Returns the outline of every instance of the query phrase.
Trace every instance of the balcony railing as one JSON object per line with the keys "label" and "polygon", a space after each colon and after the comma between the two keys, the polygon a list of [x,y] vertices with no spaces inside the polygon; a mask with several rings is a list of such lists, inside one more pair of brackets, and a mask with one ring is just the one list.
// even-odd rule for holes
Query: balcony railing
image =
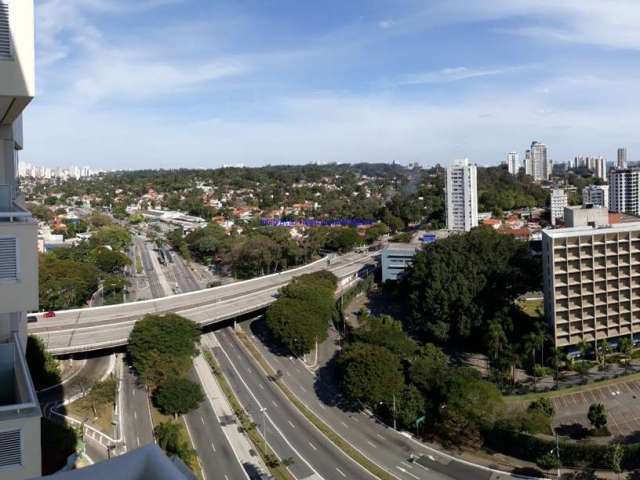
{"label": "balcony railing", "polygon": [[27,210],[14,201],[9,208],[5,207],[0,207],[0,222],[26,222],[31,220],[32,216],[31,212]]}
{"label": "balcony railing", "polygon": [[0,406],[0,421],[5,416],[19,415],[27,414],[31,415],[40,413],[37,397],[23,351],[17,333],[12,333],[12,341],[4,345],[10,345],[13,350],[13,354],[11,358],[13,371],[14,383],[13,401]]}

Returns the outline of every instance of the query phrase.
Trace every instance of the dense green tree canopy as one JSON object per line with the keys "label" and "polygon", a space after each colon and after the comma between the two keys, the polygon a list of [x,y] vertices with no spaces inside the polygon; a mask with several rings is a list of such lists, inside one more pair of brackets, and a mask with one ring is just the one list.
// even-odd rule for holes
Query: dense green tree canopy
{"label": "dense green tree canopy", "polygon": [[335,312],[335,305],[334,294],[337,283],[336,277],[329,272],[322,271],[303,275],[294,279],[289,285],[283,288],[277,301],[268,308],[266,315],[266,324],[273,336],[278,342],[296,355],[300,355],[311,350],[317,341],[321,342],[326,338],[329,325]]}
{"label": "dense green tree canopy", "polygon": [[192,365],[191,357],[196,353],[196,347],[199,340],[200,332],[195,323],[176,314],[169,313],[164,315],[147,315],[136,323],[129,337],[128,350],[131,356],[134,367],[146,385],[157,386],[169,378],[182,376]]}
{"label": "dense green tree canopy", "polygon": [[415,260],[404,279],[403,290],[407,294],[410,311],[410,329],[418,335],[440,342],[463,343],[476,336],[482,338],[487,330],[488,323],[500,312],[511,306],[514,299],[526,291],[539,289],[541,285],[541,268],[539,260],[530,255],[527,243],[517,240],[510,236],[500,235],[491,229],[477,228],[465,234],[454,235],[429,245],[416,255]]}
{"label": "dense green tree canopy", "polygon": [[405,385],[400,357],[384,347],[362,343],[353,343],[344,348],[338,357],[337,364],[342,391],[349,402],[362,402],[367,405],[375,407],[381,402],[388,403],[392,402],[394,395],[400,395]]}
{"label": "dense green tree canopy", "polygon": [[175,377],[169,379],[160,385],[156,393],[155,400],[162,412],[169,415],[185,414],[194,409],[204,400],[204,394],[201,386],[186,378]]}

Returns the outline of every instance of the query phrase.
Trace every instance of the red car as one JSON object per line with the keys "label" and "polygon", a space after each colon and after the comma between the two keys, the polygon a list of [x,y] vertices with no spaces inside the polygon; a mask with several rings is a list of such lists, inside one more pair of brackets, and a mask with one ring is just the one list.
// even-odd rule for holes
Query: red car
{"label": "red car", "polygon": [[52,318],[56,317],[56,315],[54,311],[49,311],[45,313],[43,317],[46,318]]}

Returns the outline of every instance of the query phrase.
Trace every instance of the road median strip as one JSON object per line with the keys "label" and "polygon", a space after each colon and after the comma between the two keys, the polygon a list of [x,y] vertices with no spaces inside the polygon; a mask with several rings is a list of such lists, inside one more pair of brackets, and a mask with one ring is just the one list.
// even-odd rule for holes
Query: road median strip
{"label": "road median strip", "polygon": [[243,429],[247,434],[253,445],[263,460],[273,477],[278,480],[294,480],[294,478],[283,463],[280,460],[275,466],[274,463],[279,458],[258,432],[250,418],[240,403],[232,389],[223,374],[213,354],[209,351],[204,351],[203,355],[221,388]]}
{"label": "road median strip", "polygon": [[250,339],[241,331],[235,333],[237,336],[263,370],[274,382],[291,403],[297,408],[300,413],[337,447],[344,453],[363,468],[376,477],[382,480],[395,480],[397,478],[370,460],[364,455],[352,446],[329,426],[309,409],[284,383],[264,358]]}

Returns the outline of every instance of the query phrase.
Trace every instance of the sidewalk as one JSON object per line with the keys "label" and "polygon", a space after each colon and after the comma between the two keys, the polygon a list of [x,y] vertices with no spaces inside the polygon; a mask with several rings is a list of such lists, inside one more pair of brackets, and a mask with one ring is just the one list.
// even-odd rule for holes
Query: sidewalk
{"label": "sidewalk", "polygon": [[253,447],[249,439],[242,433],[238,432],[238,424],[234,413],[219,385],[216,379],[203,356],[199,355],[194,361],[194,367],[203,387],[204,392],[214,411],[218,419],[234,418],[234,423],[220,422],[222,430],[237,458],[242,465],[252,465],[259,471],[266,473],[269,471],[259,455],[252,454]]}

